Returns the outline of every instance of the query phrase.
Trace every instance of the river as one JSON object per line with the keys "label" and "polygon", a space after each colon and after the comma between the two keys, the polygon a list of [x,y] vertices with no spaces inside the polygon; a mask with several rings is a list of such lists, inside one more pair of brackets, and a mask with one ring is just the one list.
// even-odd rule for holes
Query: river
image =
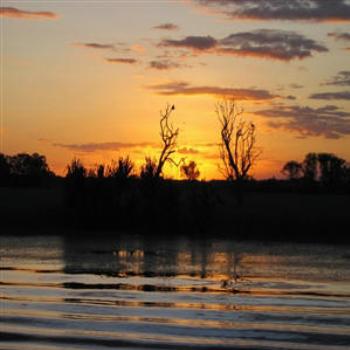
{"label": "river", "polygon": [[101,235],[72,238],[51,235],[29,236],[6,235],[1,237],[1,310],[0,349],[225,349],[281,349],[316,350],[348,349],[350,345],[350,246],[240,242],[223,239],[198,240],[180,236],[172,239],[164,239],[117,234],[105,236]]}

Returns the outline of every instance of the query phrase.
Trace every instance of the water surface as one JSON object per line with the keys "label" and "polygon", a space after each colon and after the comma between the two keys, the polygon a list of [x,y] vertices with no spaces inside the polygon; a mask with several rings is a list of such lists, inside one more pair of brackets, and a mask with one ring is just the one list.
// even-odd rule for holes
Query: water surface
{"label": "water surface", "polygon": [[58,236],[32,236],[18,237],[9,235],[1,237],[1,310],[0,349],[246,349],[348,349],[350,345],[350,250],[348,246],[245,243],[219,239],[202,241],[182,237],[167,240],[117,235],[105,238],[95,237],[71,239]]}

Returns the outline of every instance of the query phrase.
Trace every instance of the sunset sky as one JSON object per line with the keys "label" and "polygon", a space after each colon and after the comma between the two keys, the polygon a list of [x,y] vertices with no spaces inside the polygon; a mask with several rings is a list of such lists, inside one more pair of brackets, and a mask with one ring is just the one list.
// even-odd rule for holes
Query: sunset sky
{"label": "sunset sky", "polygon": [[[245,117],[256,124],[258,145],[262,152],[252,174],[257,178],[280,177],[280,169],[287,160],[302,160],[307,152],[331,152],[350,161],[350,0],[188,0],[168,1],[164,0],[94,1],[59,0],[11,1],[1,0],[1,152],[7,154],[22,152],[38,152],[46,155],[51,169],[63,175],[67,164],[73,157],[80,158],[89,168],[100,162],[107,163],[121,155],[130,155],[139,167],[145,156],[156,156],[159,151],[159,112],[169,103],[176,107],[172,117],[173,123],[180,128],[177,157],[196,161],[204,179],[218,178],[220,129],[214,106],[220,98],[233,96],[245,112]],[[168,164],[165,175],[177,177],[180,171]]]}

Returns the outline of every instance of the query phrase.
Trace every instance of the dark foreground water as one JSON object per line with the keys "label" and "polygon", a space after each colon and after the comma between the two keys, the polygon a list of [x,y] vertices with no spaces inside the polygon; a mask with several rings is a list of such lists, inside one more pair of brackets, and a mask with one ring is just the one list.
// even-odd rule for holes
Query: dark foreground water
{"label": "dark foreground water", "polygon": [[117,236],[107,238],[69,239],[56,236],[20,237],[6,236],[1,238],[1,302],[0,349],[215,349],[350,349],[350,250],[348,246],[332,246],[281,244],[241,243],[224,240],[209,240],[204,242],[183,238],[164,240]]}

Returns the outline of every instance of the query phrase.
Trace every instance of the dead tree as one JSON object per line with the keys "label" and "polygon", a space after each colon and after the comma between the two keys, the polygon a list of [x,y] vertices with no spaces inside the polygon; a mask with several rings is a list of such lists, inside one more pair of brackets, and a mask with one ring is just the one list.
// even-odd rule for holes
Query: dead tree
{"label": "dead tree", "polygon": [[173,110],[175,110],[175,106],[167,105],[164,112],[160,111],[160,134],[163,146],[161,153],[158,160],[157,167],[155,174],[155,177],[158,178],[161,176],[165,163],[169,162],[177,165],[173,159],[172,154],[176,152],[177,138],[179,133],[179,129],[173,127],[172,123],[169,122],[170,117]]}
{"label": "dead tree", "polygon": [[221,134],[220,155],[224,168],[221,169],[227,179],[239,183],[248,179],[250,170],[255,163],[260,153],[256,147],[256,126],[251,122],[245,121],[242,116],[243,110],[237,108],[235,101],[232,99],[218,102],[216,106],[216,113],[219,119],[221,130]]}

